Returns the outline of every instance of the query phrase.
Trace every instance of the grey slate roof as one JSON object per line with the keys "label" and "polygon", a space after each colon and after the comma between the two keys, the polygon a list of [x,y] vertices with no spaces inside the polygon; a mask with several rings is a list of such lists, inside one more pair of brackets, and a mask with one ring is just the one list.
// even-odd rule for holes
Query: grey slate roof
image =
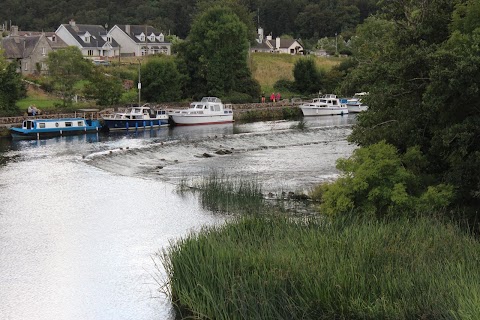
{"label": "grey slate roof", "polygon": [[[77,24],[73,27],[69,24],[62,24],[78,42],[83,48],[92,47],[99,48],[103,46],[106,42],[102,37],[107,35],[107,31],[103,26],[99,25],[89,25]],[[87,31],[92,37],[89,43],[83,41],[79,35],[84,35]],[[113,47],[119,47],[118,43],[112,38],[111,45]]]}
{"label": "grey slate roof", "polygon": [[41,37],[40,35],[36,36],[20,37],[21,36],[3,38],[1,42],[1,47],[3,48],[5,57],[11,59],[20,59],[28,57],[31,54]]}
{"label": "grey slate roof", "polygon": [[128,25],[117,25],[120,29],[126,33],[129,37],[137,43],[145,43],[145,41],[141,41],[135,36],[137,35],[144,34],[147,36],[146,41],[147,39],[147,43],[170,43],[166,41],[162,42],[161,42],[156,39],[152,41],[147,37],[153,33],[157,36],[160,35],[161,32],[157,30],[153,27],[152,26],[140,25],[129,25],[130,31],[130,32],[125,31],[127,30],[126,26]]}
{"label": "grey slate roof", "polygon": [[[18,31],[19,36],[38,36],[44,34],[47,38],[48,43],[49,43],[52,49],[55,49],[64,48],[68,46],[59,36],[54,33],[56,32],[49,32],[29,31]],[[51,37],[55,37],[56,41],[51,41],[50,39]]]}

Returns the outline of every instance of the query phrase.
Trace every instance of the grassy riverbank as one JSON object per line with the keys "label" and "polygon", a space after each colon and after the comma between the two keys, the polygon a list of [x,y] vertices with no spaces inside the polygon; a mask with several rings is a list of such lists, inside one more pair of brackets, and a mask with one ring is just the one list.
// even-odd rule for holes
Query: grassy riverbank
{"label": "grassy riverbank", "polygon": [[206,319],[480,319],[480,245],[476,240],[451,224],[445,224],[431,218],[403,219],[388,222],[380,221],[343,220],[329,221],[319,218],[291,219],[284,217],[240,217],[222,227],[206,228],[181,240],[172,246],[164,257],[171,290],[171,299],[184,310],[188,310],[196,317]]}

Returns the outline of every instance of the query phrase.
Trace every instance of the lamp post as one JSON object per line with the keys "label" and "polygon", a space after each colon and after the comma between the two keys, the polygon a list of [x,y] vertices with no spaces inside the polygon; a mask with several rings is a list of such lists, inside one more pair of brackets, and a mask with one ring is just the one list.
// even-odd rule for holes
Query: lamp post
{"label": "lamp post", "polygon": [[141,104],[141,61],[142,60],[138,59],[139,64],[138,71],[138,105],[140,108]]}
{"label": "lamp post", "polygon": [[338,56],[338,46],[337,33],[335,33],[335,46],[336,48],[335,55]]}

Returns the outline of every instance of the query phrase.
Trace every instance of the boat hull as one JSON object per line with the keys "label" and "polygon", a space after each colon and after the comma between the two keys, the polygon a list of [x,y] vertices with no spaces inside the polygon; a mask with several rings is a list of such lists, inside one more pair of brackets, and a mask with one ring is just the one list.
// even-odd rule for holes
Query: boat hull
{"label": "boat hull", "polygon": [[179,114],[175,115],[171,115],[172,122],[176,125],[184,126],[193,125],[200,125],[219,124],[230,123],[234,122],[233,114],[223,115],[206,115],[202,116],[198,115],[194,115],[184,114],[186,115]]}
{"label": "boat hull", "polygon": [[347,108],[340,108],[320,107],[301,107],[302,112],[304,116],[319,116],[340,115],[344,115],[349,113],[347,112],[349,112]]}
{"label": "boat hull", "polygon": [[118,119],[103,119],[106,128],[109,130],[140,130],[151,129],[169,125],[168,118],[163,119],[136,120]]}
{"label": "boat hull", "polygon": [[350,113],[359,113],[367,110],[368,108],[367,106],[363,105],[347,105],[348,111]]}
{"label": "boat hull", "polygon": [[32,129],[10,128],[10,132],[13,139],[38,139],[55,137],[59,136],[80,135],[80,134],[95,133],[100,130],[100,122],[96,121],[92,126],[88,126],[71,128],[58,128]]}

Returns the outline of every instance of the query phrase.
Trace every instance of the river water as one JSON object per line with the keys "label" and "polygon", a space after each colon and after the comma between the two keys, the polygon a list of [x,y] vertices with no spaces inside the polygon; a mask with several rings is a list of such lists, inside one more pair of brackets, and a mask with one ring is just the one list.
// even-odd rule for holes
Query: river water
{"label": "river water", "polygon": [[194,195],[180,195],[175,190],[180,181],[193,182],[214,172],[236,177],[254,178],[261,183],[265,192],[306,191],[316,183],[336,177],[335,159],[349,156],[355,147],[345,141],[356,118],[351,115],[307,119],[307,130],[292,129],[296,121],[276,121],[241,124],[164,128],[153,131],[86,135],[35,141],[20,141],[0,140],[0,319],[42,320],[59,319],[158,319],[174,319],[174,313],[168,300],[159,290],[157,279],[164,279],[163,270],[152,257],[175,240],[204,226],[223,222],[225,218],[202,209]]}

